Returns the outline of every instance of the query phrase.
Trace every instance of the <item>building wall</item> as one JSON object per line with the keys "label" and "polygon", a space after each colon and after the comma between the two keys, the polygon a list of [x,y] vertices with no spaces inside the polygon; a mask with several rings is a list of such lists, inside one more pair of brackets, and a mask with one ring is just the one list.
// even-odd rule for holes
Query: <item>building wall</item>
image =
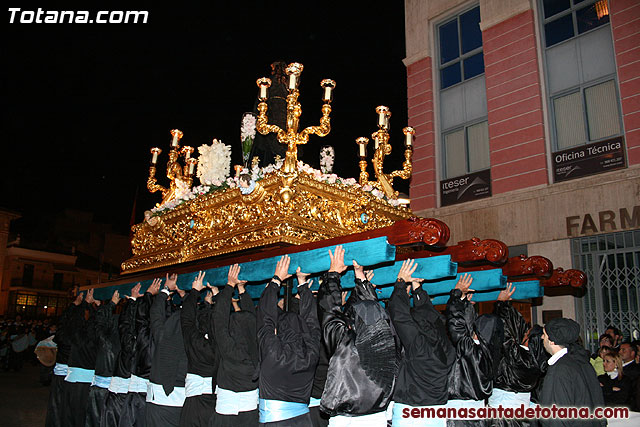
{"label": "building wall", "polygon": [[[616,74],[626,150],[627,168],[560,182],[554,182],[550,116],[541,19],[537,1],[519,0],[448,1],[444,0],[405,0],[406,47],[409,123],[416,128],[413,174],[410,191],[412,211],[420,216],[438,218],[450,226],[452,244],[475,237],[499,239],[509,245],[526,245],[528,254],[547,256],[557,267],[572,268],[571,238],[640,228],[640,77],[640,3],[634,0],[609,0],[610,23],[606,28],[612,35]],[[440,97],[437,29],[440,24],[478,4],[480,8],[490,152],[491,197],[443,207],[440,198],[440,181],[443,177],[439,101]],[[541,323],[544,310],[562,310],[564,316],[578,318],[574,296],[555,296],[543,298],[543,305],[536,308],[536,320]]]}

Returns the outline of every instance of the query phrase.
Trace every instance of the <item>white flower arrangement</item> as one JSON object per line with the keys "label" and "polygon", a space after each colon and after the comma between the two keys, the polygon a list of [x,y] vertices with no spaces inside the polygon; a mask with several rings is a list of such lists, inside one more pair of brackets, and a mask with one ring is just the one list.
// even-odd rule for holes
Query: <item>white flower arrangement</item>
{"label": "white flower arrangement", "polygon": [[200,155],[198,159],[197,177],[199,178],[202,184],[220,186],[215,184],[224,182],[229,175],[231,160],[231,147],[223,144],[215,138],[211,145],[203,145],[198,148]]}
{"label": "white flower arrangement", "polygon": [[243,116],[242,120],[241,131],[241,142],[248,138],[252,139],[255,138],[256,132],[256,115],[247,113]]}
{"label": "white flower arrangement", "polygon": [[320,152],[320,161],[321,171],[326,174],[330,174],[333,168],[335,156],[335,152],[332,146],[327,145],[323,146]]}

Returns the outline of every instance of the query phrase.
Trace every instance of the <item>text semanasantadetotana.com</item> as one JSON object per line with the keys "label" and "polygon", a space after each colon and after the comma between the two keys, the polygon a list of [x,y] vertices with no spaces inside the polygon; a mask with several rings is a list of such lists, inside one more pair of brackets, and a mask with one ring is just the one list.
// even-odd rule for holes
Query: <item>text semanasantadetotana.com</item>
{"label": "text semanasantadetotana.com", "polygon": [[91,24],[95,23],[100,24],[134,24],[139,23],[146,24],[148,20],[149,11],[102,11],[92,12],[84,10],[72,11],[68,11],[44,10],[40,8],[36,10],[23,10],[20,8],[8,8],[9,14],[9,23],[32,24]]}
{"label": "text semanasantadetotana.com", "polygon": [[536,406],[526,407],[522,404],[518,407],[504,407],[500,405],[496,407],[472,407],[468,408],[426,407],[402,408],[402,418],[417,418],[480,419],[593,419],[616,418],[629,418],[629,409],[622,407],[599,407],[592,409],[585,407],[561,407],[554,405],[547,407]]}

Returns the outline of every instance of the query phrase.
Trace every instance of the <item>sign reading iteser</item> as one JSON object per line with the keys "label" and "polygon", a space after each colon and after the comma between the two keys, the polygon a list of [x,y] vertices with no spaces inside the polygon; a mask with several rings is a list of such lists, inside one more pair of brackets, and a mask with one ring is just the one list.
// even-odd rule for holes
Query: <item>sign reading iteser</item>
{"label": "sign reading iteser", "polygon": [[491,196],[491,184],[490,169],[485,170],[454,178],[441,181],[440,186],[441,205],[444,206],[470,201]]}
{"label": "sign reading iteser", "polygon": [[626,167],[624,137],[617,137],[617,138],[581,146],[558,152],[553,154],[553,166],[554,182],[559,182],[594,174],[622,168]]}

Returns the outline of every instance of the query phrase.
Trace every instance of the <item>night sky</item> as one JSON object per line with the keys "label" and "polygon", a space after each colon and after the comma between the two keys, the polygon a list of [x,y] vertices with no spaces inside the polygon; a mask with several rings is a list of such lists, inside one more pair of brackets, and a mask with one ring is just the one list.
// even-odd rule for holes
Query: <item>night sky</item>
{"label": "night sky", "polygon": [[[330,78],[336,80],[330,134],[324,138],[313,136],[304,150],[304,161],[318,168],[320,147],[328,143],[336,148],[336,166],[333,171],[342,177],[358,177],[356,137],[369,136],[376,130],[376,105],[387,105],[391,110],[391,141],[395,151],[385,164],[388,171],[400,167],[403,157],[403,127],[407,125],[406,82],[403,2],[285,2],[271,1],[263,3],[209,1],[206,6],[177,3],[127,2],[123,4],[84,2],[79,5],[57,1],[33,2],[18,1],[8,5],[26,10],[117,10],[149,10],[148,24],[8,24],[9,13],[5,7],[4,67],[4,126],[0,174],[0,207],[17,211],[29,218],[53,214],[67,207],[93,212],[97,221],[113,224],[115,229],[126,234],[137,191],[136,223],[142,220],[142,212],[160,201],[160,193],[151,194],[145,189],[151,146],[162,148],[158,183],[168,185],[163,170],[173,127],[184,131],[182,145],[199,146],[216,138],[233,148],[232,164],[240,163],[240,122],[243,111],[252,111],[257,93],[256,78],[269,75],[271,61],[301,62],[305,67],[300,80],[301,126],[316,125],[321,115],[321,79]],[[398,179],[396,189],[407,192],[408,184]]]}

